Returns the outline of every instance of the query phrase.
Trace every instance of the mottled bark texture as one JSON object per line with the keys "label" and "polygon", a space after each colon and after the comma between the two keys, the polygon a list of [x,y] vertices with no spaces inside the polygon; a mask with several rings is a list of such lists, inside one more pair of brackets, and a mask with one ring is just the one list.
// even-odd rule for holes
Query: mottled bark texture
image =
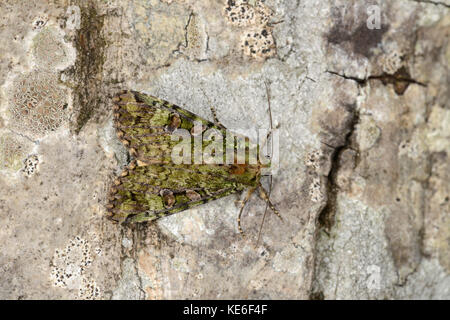
{"label": "mottled bark texture", "polygon": [[[449,0],[431,1],[394,0],[386,1],[279,1],[209,0],[15,1],[0,2],[0,152],[0,244],[0,298],[153,299],[185,298],[320,299],[450,298],[450,263],[449,164],[450,136],[449,45],[450,5]],[[160,219],[155,224],[117,225],[105,218],[110,184],[132,158],[117,138],[113,123],[112,96],[122,89],[141,91],[171,102],[212,121],[211,104],[225,127],[255,139],[255,129],[269,128],[271,118],[280,140],[278,170],[273,176],[271,198],[284,220],[268,213],[259,245],[255,244],[266,203],[252,196],[241,219],[247,238],[240,237],[236,221],[239,196],[233,195]],[[268,112],[266,83],[270,92],[271,117]],[[263,185],[269,189],[269,178],[262,178]]]}

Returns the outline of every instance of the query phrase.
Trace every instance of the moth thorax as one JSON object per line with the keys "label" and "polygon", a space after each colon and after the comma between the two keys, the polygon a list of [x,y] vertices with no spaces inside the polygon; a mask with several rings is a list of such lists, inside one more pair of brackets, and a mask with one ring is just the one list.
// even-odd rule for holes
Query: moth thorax
{"label": "moth thorax", "polygon": [[245,173],[246,169],[246,164],[235,164],[231,166],[231,173],[237,175],[241,175]]}

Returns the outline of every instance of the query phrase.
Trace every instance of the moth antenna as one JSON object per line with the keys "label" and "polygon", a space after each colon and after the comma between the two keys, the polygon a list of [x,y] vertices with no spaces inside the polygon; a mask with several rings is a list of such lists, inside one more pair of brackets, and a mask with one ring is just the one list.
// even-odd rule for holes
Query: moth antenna
{"label": "moth antenna", "polygon": [[[262,230],[266,216],[270,201],[270,197],[272,189],[272,185],[273,181],[271,174],[270,177],[269,190],[268,194],[266,193],[260,182],[259,185],[260,194],[261,196],[261,192],[264,196],[262,198],[266,201],[266,205],[264,213],[260,227],[256,244],[256,248],[258,246],[260,239]],[[270,130],[266,137],[266,143],[272,133],[273,129],[273,122],[271,108],[270,95],[270,91],[268,81],[264,81],[264,82],[266,90],[266,94],[267,98],[269,115],[270,121]],[[273,156],[273,144],[271,144],[271,153]],[[276,210],[274,211],[281,219],[281,217],[277,211]],[[273,210],[274,206],[272,204],[271,209]]]}
{"label": "moth antenna", "polygon": [[[257,242],[256,243],[255,248],[257,248],[259,243],[262,231],[262,230],[266,216],[268,207],[268,203],[266,201],[266,204],[264,214],[261,223],[260,228],[258,234]],[[272,188],[272,176],[270,176],[270,181],[269,192],[268,196],[270,197],[271,192]],[[262,187],[261,185],[260,183],[260,187]]]}
{"label": "moth antenna", "polygon": [[268,136],[270,135],[272,130],[273,130],[273,122],[271,109],[270,94],[270,88],[268,82],[269,81],[264,81],[266,89],[266,94],[268,102],[268,108],[270,120],[270,127],[271,131],[269,132]]}
{"label": "moth antenna", "polygon": [[247,203],[250,198],[252,194],[256,189],[257,188],[250,188],[247,192],[247,193],[244,199],[241,204],[240,211],[237,220],[238,224],[238,228],[241,235],[244,237],[244,233],[241,227],[241,216],[246,203]]}
{"label": "moth antenna", "polygon": [[218,119],[217,115],[216,110],[212,104],[210,104],[210,109],[214,119],[215,125],[220,128],[225,130],[226,129],[223,125]]}
{"label": "moth antenna", "polygon": [[206,93],[202,87],[201,89],[204,95],[208,101],[208,103],[210,107],[211,113],[213,117],[214,121],[214,124],[218,127],[223,130],[226,130],[226,127],[218,120],[217,113],[214,107],[209,98],[206,94]]}
{"label": "moth antenna", "polygon": [[[264,81],[264,82],[266,90],[266,95],[267,99],[269,116],[270,120],[269,121],[270,125],[270,129],[268,133],[265,138],[265,141],[263,142],[258,145],[262,147],[265,146],[269,139],[272,134],[273,130],[273,122],[271,109],[270,94],[270,89],[269,84],[267,80]],[[271,144],[271,155],[273,155],[273,144]]]}

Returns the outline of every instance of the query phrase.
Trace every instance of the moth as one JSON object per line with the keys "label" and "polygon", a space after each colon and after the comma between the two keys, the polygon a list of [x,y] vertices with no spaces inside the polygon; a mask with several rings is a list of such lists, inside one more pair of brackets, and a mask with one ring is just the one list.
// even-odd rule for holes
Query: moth
{"label": "moth", "polygon": [[[261,197],[276,215],[281,216],[270,201],[268,194],[261,184],[261,170],[271,164],[263,164],[259,159],[250,165],[250,148],[248,142],[245,143],[245,159],[243,163],[236,160],[237,144],[234,140],[225,139],[228,130],[218,121],[214,112],[215,123],[198,116],[191,112],[157,97],[125,89],[113,97],[114,122],[117,136],[130,153],[131,161],[113,182],[109,194],[107,208],[110,219],[119,222],[149,222],[236,193],[248,191],[242,203],[238,217],[238,229],[243,236],[240,220],[244,206],[254,191],[258,190]],[[211,156],[225,161],[194,162],[174,161],[174,154],[179,156],[179,139],[173,138],[181,132],[187,133],[188,144],[181,150],[194,155],[205,152],[214,140],[227,152],[217,155],[214,149]],[[206,132],[213,130],[216,134],[215,139],[205,139]],[[234,156],[232,162],[224,156],[230,154]]]}

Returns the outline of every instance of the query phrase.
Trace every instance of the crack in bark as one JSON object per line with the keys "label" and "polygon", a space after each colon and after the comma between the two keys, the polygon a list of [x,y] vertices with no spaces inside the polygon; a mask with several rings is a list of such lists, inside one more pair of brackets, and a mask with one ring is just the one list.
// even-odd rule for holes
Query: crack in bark
{"label": "crack in bark", "polygon": [[138,262],[139,264],[138,251],[139,253],[138,242],[138,236],[140,236],[136,233],[133,233],[134,238],[133,241],[133,265],[136,277],[138,281],[138,287],[142,294],[142,300],[145,300],[147,296],[143,286],[143,281],[139,271]]}
{"label": "crack in bark", "polygon": [[340,168],[339,162],[341,154],[348,149],[353,149],[351,139],[354,133],[359,120],[359,113],[355,106],[352,106],[351,113],[352,117],[348,126],[348,131],[345,136],[345,141],[341,146],[333,147],[325,142],[321,142],[328,147],[333,149],[330,159],[331,167],[327,177],[327,184],[326,188],[327,199],[324,207],[319,214],[318,218],[319,224],[324,230],[328,234],[329,231],[334,224],[334,220],[336,209],[337,196],[339,188],[336,182],[337,174]]}
{"label": "crack in bark", "polygon": [[447,8],[450,8],[450,4],[443,3],[443,2],[427,0],[408,0],[412,2],[423,3],[443,6]]}
{"label": "crack in bark", "polygon": [[410,83],[416,84],[420,86],[427,87],[426,83],[421,82],[409,77],[409,75],[406,75],[404,69],[400,68],[395,74],[384,73],[380,75],[373,75],[366,78],[361,78],[350,76],[343,75],[337,72],[329,70],[326,70],[326,72],[343,78],[348,80],[352,80],[357,82],[360,84],[366,84],[368,80],[379,80],[384,82],[395,81],[404,81]]}
{"label": "crack in bark", "polygon": [[[319,224],[328,235],[328,232],[334,224],[334,219],[336,208],[336,201],[339,190],[336,180],[340,165],[339,163],[342,152],[350,148],[350,149],[355,150],[352,146],[350,139],[354,132],[357,124],[359,121],[359,113],[355,106],[351,111],[352,113],[352,118],[349,125],[349,130],[345,137],[345,141],[341,146],[335,147],[323,141],[321,142],[328,148],[333,149],[330,160],[331,162],[331,166],[330,171],[327,177],[327,201],[318,218]],[[389,74],[385,73],[381,75],[375,75],[364,78],[360,78],[352,76],[343,75],[335,71],[330,70],[326,70],[327,73],[341,77],[347,80],[355,81],[360,88],[366,85],[368,81],[373,80],[381,81],[384,85],[393,84],[395,92],[400,95],[404,93],[410,83],[425,87],[428,84],[412,79],[406,69],[402,67],[394,74]]]}
{"label": "crack in bark", "polygon": [[27,135],[23,133],[18,132],[10,128],[7,128],[8,131],[13,134],[21,137],[27,140],[36,145],[38,145],[40,139],[33,140],[32,138]]}
{"label": "crack in bark", "polygon": [[334,71],[328,70],[326,70],[327,73],[341,77],[347,80],[351,80],[363,85],[366,83],[367,79],[368,78],[363,78],[363,79],[355,77],[349,76],[344,75]]}
{"label": "crack in bark", "polygon": [[[183,43],[179,43],[176,49],[172,51],[172,55],[174,54],[178,54],[183,56],[191,60],[195,61],[199,63],[209,61],[208,57],[204,59],[192,58],[187,54],[181,50],[183,46],[184,49],[188,49],[189,45],[188,35],[189,31],[188,29],[195,14],[194,11],[191,11],[187,22],[184,28],[184,45]],[[204,51],[205,56],[206,56],[208,51],[209,51],[209,36],[205,29],[206,39],[206,47]],[[166,64],[158,67],[157,69],[169,67],[172,63],[173,62],[170,62]]]}
{"label": "crack in bark", "polygon": [[[184,47],[187,48],[189,44],[188,37],[188,29],[191,22],[193,15],[194,17],[194,12],[192,11],[189,15],[189,17],[184,29],[185,31],[185,43]],[[183,45],[181,44],[180,44],[179,47]]]}
{"label": "crack in bark", "polygon": [[100,88],[102,84],[102,75],[104,59],[104,50],[106,43],[102,33],[104,22],[104,16],[98,14],[97,9],[92,3],[84,6],[80,2],[81,12],[81,28],[77,33],[77,37],[75,43],[77,51],[77,60],[75,64],[75,75],[77,79],[80,79],[79,83],[74,90],[75,98],[74,104],[79,107],[79,112],[77,116],[75,132],[78,134],[90,118],[94,116],[103,102],[99,96]]}
{"label": "crack in bark", "polygon": [[415,84],[423,87],[427,87],[427,84],[416,80],[410,77],[409,73],[405,67],[402,67],[393,74],[384,73],[380,75],[372,75],[365,78],[359,78],[357,77],[344,75],[337,72],[336,71],[326,70],[327,73],[341,77],[347,80],[351,80],[357,82],[360,86],[365,86],[369,80],[376,80],[381,81],[385,86],[391,83],[394,87],[394,91],[399,95],[403,95],[406,90],[410,84]]}

